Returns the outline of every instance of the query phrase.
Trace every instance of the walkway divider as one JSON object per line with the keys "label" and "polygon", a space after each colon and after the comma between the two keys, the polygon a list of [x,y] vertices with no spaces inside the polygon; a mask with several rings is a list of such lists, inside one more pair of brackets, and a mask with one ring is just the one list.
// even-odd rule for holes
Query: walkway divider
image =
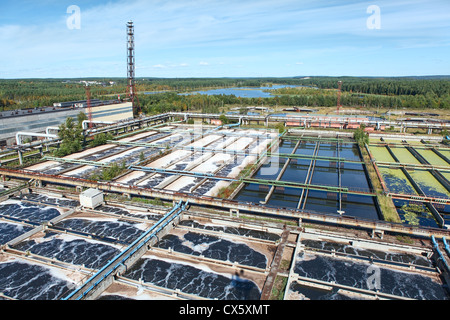
{"label": "walkway divider", "polygon": [[[275,181],[280,181],[282,177],[285,172],[291,161],[291,158],[288,158],[285,163],[283,167],[277,177]],[[266,204],[269,200],[275,190],[276,186],[272,185],[272,186],[266,197],[264,201],[260,201],[261,204]],[[299,140],[296,144],[291,153],[291,154],[295,154],[301,142],[301,140]]]}
{"label": "walkway divider", "polygon": [[[132,243],[132,244],[110,261],[80,287],[61,300],[80,300],[86,297],[94,291],[92,290],[99,288],[101,283],[115,274],[120,267],[128,268],[126,266],[127,261],[149,242],[154,237],[188,207],[189,202],[184,203],[180,201],[162,218],[157,222],[148,230]],[[142,249],[142,254],[145,253]]]}
{"label": "walkway divider", "polygon": [[449,164],[450,164],[450,159],[442,154],[441,152],[434,147],[431,150],[441,158]]}
{"label": "walkway divider", "polygon": [[[315,168],[316,158],[318,154],[320,146],[320,141],[319,139],[316,143],[315,148],[313,152],[313,156],[310,163],[306,176],[304,184],[306,185],[310,185],[311,180],[314,169]],[[298,202],[297,209],[304,209],[305,208],[306,200],[308,193],[308,189],[303,189]],[[303,207],[301,208],[302,200],[303,202]]]}
{"label": "walkway divider", "polygon": [[[449,192],[450,192],[450,183],[439,171],[432,169],[431,169],[427,171],[429,172],[433,175],[444,188]],[[408,146],[406,148],[421,164],[426,165],[432,166],[432,164],[430,163],[412,147]]]}
{"label": "walkway divider", "polygon": [[[411,184],[415,190],[420,196],[424,196],[425,197],[426,195],[421,188],[412,177],[406,169],[405,167],[400,167],[401,170],[407,179]],[[441,227],[445,225],[445,222],[442,216],[432,203],[426,201],[425,206],[429,209],[433,216]],[[386,147],[393,158],[397,163],[400,163],[399,159],[397,158],[391,149],[387,144]],[[412,153],[410,149],[407,148],[407,149],[414,157],[414,153]]]}
{"label": "walkway divider", "polygon": [[[342,187],[341,170],[341,161],[339,160],[337,164],[338,170],[338,187],[340,188]],[[344,213],[342,210],[342,192],[340,192],[338,193],[339,199],[339,209],[338,213],[342,214]],[[337,156],[340,160],[339,154],[340,156],[339,149],[339,142],[338,140],[336,149],[337,151]]]}

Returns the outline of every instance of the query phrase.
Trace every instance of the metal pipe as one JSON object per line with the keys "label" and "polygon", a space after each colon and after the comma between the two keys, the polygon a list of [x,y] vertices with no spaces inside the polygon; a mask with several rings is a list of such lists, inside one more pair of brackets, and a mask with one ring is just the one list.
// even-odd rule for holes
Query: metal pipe
{"label": "metal pipe", "polygon": [[51,130],[58,131],[61,129],[58,127],[47,127],[46,130],[46,134],[50,135],[51,134],[50,132]]}
{"label": "metal pipe", "polygon": [[446,254],[450,256],[450,249],[448,244],[446,240],[446,237],[443,237],[443,241],[445,249],[445,251],[448,253]]}
{"label": "metal pipe", "polygon": [[49,138],[53,139],[58,137],[57,135],[51,134],[44,134],[29,132],[17,132],[16,135],[16,141],[17,145],[23,145],[21,139],[22,136],[26,136],[39,137]]}
{"label": "metal pipe", "polygon": [[89,128],[89,126],[88,128],[89,123],[98,124],[115,124],[115,122],[107,121],[94,121],[96,120],[92,121],[86,120],[82,122],[82,126],[83,130],[85,130]]}

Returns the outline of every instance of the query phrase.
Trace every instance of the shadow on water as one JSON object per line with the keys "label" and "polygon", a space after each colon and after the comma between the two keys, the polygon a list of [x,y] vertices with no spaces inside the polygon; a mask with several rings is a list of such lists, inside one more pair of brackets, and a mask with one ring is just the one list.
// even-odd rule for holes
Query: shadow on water
{"label": "shadow on water", "polygon": [[122,275],[125,277],[130,278],[173,290],[178,289],[182,292],[188,294],[192,294],[210,299],[231,300],[258,300],[261,294],[256,284],[249,280],[241,279],[242,275],[228,277],[221,274],[210,272],[190,265],[168,262],[152,258],[145,258],[138,261],[134,266]]}
{"label": "shadow on water", "polygon": [[162,240],[155,245],[160,248],[171,249],[177,252],[198,256],[201,255],[208,258],[225,261],[235,262],[244,265],[248,265],[260,268],[266,268],[267,258],[262,254],[252,249],[248,246],[240,243],[236,243],[208,235],[197,234],[189,232],[182,237],[180,237],[173,235],[167,235],[161,239]]}
{"label": "shadow on water", "polygon": [[253,296],[253,292],[255,285],[252,281],[243,278],[244,274],[244,270],[240,270],[239,273],[237,270],[235,273],[232,277],[232,282],[231,280],[230,286],[240,293],[242,297],[242,299],[247,300],[254,298]]}

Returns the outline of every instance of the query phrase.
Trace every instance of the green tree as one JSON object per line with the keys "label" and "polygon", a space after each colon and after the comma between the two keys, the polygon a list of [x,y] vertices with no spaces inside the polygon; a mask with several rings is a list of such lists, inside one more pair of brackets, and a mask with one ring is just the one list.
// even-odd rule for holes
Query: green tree
{"label": "green tree", "polygon": [[221,116],[220,114],[219,121],[220,119],[223,125],[224,125],[229,123],[229,119],[223,114]]}
{"label": "green tree", "polygon": [[365,125],[361,125],[361,127],[355,130],[354,137],[354,138],[358,144],[362,145],[370,143],[369,142],[369,137],[366,132],[364,132]]}
{"label": "green tree", "polygon": [[126,170],[126,166],[125,162],[120,163],[122,164],[114,163],[109,167],[104,168],[98,173],[93,174],[91,177],[92,180],[99,180],[108,181],[112,180],[121,174]]}
{"label": "green tree", "polygon": [[96,135],[90,144],[91,147],[94,147],[106,144],[108,140],[112,140],[114,138],[112,134],[108,132],[109,133],[101,133]]}
{"label": "green tree", "polygon": [[65,122],[59,126],[59,130],[58,135],[62,141],[60,147],[53,154],[58,157],[63,157],[72,153],[79,152],[82,148],[82,144],[84,139],[83,135],[82,122],[85,117],[80,113],[76,118],[82,121],[75,122],[74,118],[68,117]]}

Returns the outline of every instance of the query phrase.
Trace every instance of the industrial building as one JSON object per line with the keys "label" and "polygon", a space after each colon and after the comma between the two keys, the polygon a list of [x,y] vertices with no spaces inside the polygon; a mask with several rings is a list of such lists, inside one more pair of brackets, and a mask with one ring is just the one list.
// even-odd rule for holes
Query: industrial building
{"label": "industrial building", "polygon": [[[80,112],[88,114],[88,108],[83,104],[79,107],[70,102],[68,106],[62,102],[60,107],[48,107],[24,110],[10,111],[5,111],[1,113],[0,120],[0,146],[10,146],[16,143],[15,136],[18,131],[22,131],[38,133],[45,133],[48,127],[57,127],[66,121],[69,116],[75,119]],[[94,106],[92,106],[92,116],[95,121],[112,121],[125,120],[133,118],[132,103],[117,103],[109,104],[109,101],[100,101]]]}

